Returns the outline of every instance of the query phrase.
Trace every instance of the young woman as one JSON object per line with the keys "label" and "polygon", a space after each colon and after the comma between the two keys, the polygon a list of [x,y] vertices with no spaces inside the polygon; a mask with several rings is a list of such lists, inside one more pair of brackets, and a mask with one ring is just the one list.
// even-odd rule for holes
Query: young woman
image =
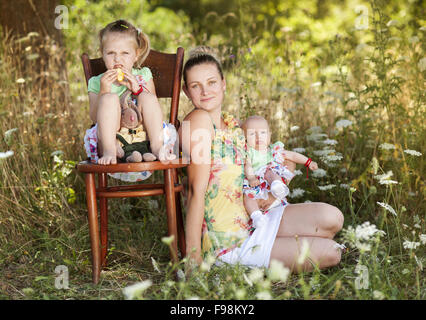
{"label": "young woman", "polygon": [[[313,269],[313,263],[322,268],[338,265],[342,254],[332,239],[343,226],[343,216],[340,210],[333,206],[323,203],[310,203],[281,205],[268,209],[274,200],[272,196],[267,200],[258,200],[259,207],[264,209],[270,227],[254,229],[251,220],[244,207],[242,189],[244,174],[244,150],[245,138],[237,120],[222,111],[226,85],[220,63],[207,47],[199,47],[192,51],[184,67],[184,92],[195,108],[184,119],[189,125],[189,134],[184,136],[180,135],[183,152],[191,156],[191,163],[188,168],[188,201],[186,223],[186,240],[188,256],[198,264],[208,253],[213,254],[219,261],[233,264],[238,263],[255,267],[268,267],[272,259],[278,260],[293,271],[308,271]],[[301,265],[297,264],[303,242],[309,245],[308,256]],[[295,163],[287,165],[290,170],[295,170]]]}

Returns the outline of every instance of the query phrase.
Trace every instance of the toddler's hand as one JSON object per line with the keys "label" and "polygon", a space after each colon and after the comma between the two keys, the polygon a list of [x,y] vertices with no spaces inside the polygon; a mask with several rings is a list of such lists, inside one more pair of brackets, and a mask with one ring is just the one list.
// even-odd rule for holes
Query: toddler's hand
{"label": "toddler's hand", "polygon": [[312,161],[309,166],[309,169],[313,171],[317,170],[318,168],[318,166],[316,162]]}
{"label": "toddler's hand", "polygon": [[111,91],[111,84],[117,80],[117,71],[114,69],[109,69],[111,70],[107,70],[103,75],[100,80],[100,94],[106,93],[110,93]]}
{"label": "toddler's hand", "polygon": [[122,70],[124,76],[124,80],[120,82],[124,85],[128,87],[127,88],[133,92],[135,92],[139,91],[140,87],[140,86],[136,78],[132,73],[127,71],[128,70]]}

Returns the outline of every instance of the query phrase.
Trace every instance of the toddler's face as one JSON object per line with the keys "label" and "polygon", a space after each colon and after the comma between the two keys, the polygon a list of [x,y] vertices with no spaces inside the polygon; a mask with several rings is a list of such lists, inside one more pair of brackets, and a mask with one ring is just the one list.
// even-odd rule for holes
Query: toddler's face
{"label": "toddler's face", "polygon": [[135,39],[128,35],[115,32],[110,32],[105,35],[103,40],[102,51],[103,59],[108,70],[120,68],[128,71],[132,71],[131,70],[138,57],[138,53],[136,41]]}
{"label": "toddler's face", "polygon": [[253,119],[246,122],[245,129],[245,133],[247,145],[257,150],[265,150],[269,146],[270,142],[270,133],[268,124],[265,120],[257,119]]}

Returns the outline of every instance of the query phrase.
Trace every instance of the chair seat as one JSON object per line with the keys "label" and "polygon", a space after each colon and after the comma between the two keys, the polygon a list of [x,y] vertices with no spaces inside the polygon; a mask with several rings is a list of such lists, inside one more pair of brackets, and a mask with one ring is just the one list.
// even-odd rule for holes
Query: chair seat
{"label": "chair seat", "polygon": [[84,161],[80,162],[77,166],[78,171],[85,173],[107,173],[130,172],[152,171],[161,170],[182,168],[188,166],[189,162],[186,158],[180,158],[172,161],[156,161],[150,162],[128,163],[120,163],[109,165],[105,165],[95,164],[88,161]]}

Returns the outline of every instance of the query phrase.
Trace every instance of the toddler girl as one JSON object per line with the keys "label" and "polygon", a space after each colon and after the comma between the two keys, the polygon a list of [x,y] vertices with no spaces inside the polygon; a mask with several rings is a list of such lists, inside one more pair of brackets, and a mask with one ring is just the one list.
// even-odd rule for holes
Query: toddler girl
{"label": "toddler girl", "polygon": [[[88,87],[90,108],[90,119],[97,124],[86,132],[85,141],[86,150],[92,161],[104,165],[117,163],[117,157],[122,158],[124,154],[116,135],[118,133],[122,135],[130,136],[130,143],[147,140],[146,134],[148,135],[151,154],[143,159],[149,160],[169,158],[163,154],[165,143],[163,136],[163,129],[170,129],[170,125],[163,123],[163,117],[160,105],[156,96],[155,88],[150,69],[146,67],[138,69],[148,55],[150,48],[149,39],[144,33],[125,20],[118,20],[109,24],[99,32],[100,48],[107,71],[89,79]],[[121,110],[120,103],[130,103],[130,101],[122,101],[121,97],[129,97],[138,107],[142,116],[142,124],[135,130],[131,130],[121,127]],[[126,94],[129,90],[131,95]],[[141,160],[136,157],[136,161]]]}
{"label": "toddler girl", "polygon": [[284,164],[284,160],[287,159],[296,163],[305,164],[309,169],[314,170],[318,169],[317,163],[303,155],[295,152],[284,150],[284,146],[282,142],[277,142],[270,145],[271,135],[267,121],[263,117],[257,116],[251,116],[245,122],[242,127],[245,133],[247,149],[245,168],[245,178],[243,183],[244,203],[246,209],[252,218],[254,227],[259,228],[264,224],[265,218],[259,209],[256,199],[268,199],[268,191],[277,199],[276,202],[282,202],[286,203],[285,199],[289,192],[287,185],[294,175]]}

